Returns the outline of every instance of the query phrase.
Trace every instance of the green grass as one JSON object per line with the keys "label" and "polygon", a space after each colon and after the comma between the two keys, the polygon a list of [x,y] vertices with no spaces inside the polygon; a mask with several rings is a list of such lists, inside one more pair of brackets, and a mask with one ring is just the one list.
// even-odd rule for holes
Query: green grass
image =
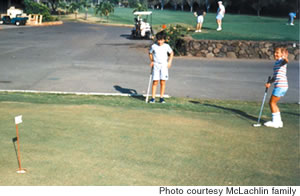
{"label": "green grass", "polygon": [[[167,99],[167,104],[145,104],[143,100],[137,97],[76,96],[70,95],[32,94],[14,93],[0,93],[0,173],[0,185],[260,185],[300,185],[299,166],[299,104],[279,104],[285,125],[283,129],[259,128],[254,128],[250,125],[255,122],[261,103],[251,102],[207,100],[176,98]],[[13,119],[18,115],[23,115],[23,123],[19,125],[22,157],[22,166],[29,171],[26,175],[18,175],[15,171],[18,166],[12,139],[15,135],[15,127]],[[267,106],[264,111],[263,120],[269,120],[270,113]]]}
{"label": "green grass", "polygon": [[[195,33],[191,32],[192,37],[196,39],[226,40],[256,40],[285,41],[299,41],[299,20],[295,20],[295,26],[286,26],[287,18],[261,17],[246,15],[240,15],[226,14],[223,23],[223,31],[219,32],[216,31],[217,26],[215,17],[215,13],[208,13],[203,24],[203,33]],[[183,24],[188,27],[195,28],[196,19],[192,13],[188,12],[164,10],[165,11],[157,10],[151,10],[153,13],[153,25],[157,28],[163,24]],[[115,12],[109,18],[110,23],[127,24],[133,25],[133,18],[132,9],[126,8],[115,8]],[[94,14],[93,10],[91,9],[89,14]]]}

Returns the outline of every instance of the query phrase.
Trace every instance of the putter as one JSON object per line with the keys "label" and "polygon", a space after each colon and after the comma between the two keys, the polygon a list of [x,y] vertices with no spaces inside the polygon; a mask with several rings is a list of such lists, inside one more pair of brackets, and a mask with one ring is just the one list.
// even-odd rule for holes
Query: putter
{"label": "putter", "polygon": [[[260,127],[261,125],[261,123],[260,122],[263,109],[265,101],[267,94],[268,88],[266,87],[262,103],[260,110],[260,111],[257,123],[252,125],[254,126],[252,127]],[[271,76],[268,77],[268,82],[266,83],[269,83],[271,79]]]}
{"label": "putter", "polygon": [[152,78],[153,66],[151,69],[149,80],[147,92],[146,98],[145,102],[148,103],[148,98],[151,84]]}

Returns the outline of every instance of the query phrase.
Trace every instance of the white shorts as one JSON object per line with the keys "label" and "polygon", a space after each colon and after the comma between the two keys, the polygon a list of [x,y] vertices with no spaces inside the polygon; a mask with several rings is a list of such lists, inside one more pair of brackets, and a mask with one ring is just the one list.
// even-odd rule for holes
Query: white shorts
{"label": "white shorts", "polygon": [[167,64],[154,64],[153,69],[153,80],[168,80],[168,68]]}
{"label": "white shorts", "polygon": [[218,20],[221,20],[225,17],[223,15],[219,14],[216,16],[217,21]]}
{"label": "white shorts", "polygon": [[204,18],[202,14],[201,16],[198,16],[197,19],[197,23],[203,23],[204,22]]}

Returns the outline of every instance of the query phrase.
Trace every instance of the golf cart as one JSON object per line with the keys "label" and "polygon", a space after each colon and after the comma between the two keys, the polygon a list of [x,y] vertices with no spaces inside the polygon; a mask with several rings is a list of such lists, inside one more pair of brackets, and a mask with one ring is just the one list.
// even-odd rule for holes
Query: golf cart
{"label": "golf cart", "polygon": [[153,34],[152,25],[152,12],[150,11],[138,11],[133,13],[134,15],[134,21],[135,25],[133,29],[132,30],[131,36],[132,38],[145,39],[151,39]]}
{"label": "golf cart", "polygon": [[0,24],[14,24],[18,26],[21,25],[25,25],[28,19],[28,17],[22,17],[17,15],[15,18],[11,18],[10,16],[4,16],[1,18],[0,19]]}

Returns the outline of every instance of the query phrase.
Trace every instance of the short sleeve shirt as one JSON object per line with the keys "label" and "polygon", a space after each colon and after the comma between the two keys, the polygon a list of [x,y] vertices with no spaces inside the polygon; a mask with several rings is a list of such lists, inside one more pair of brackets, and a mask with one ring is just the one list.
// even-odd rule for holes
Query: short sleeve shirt
{"label": "short sleeve shirt", "polygon": [[199,16],[203,15],[204,10],[203,12],[203,10],[199,10],[195,13],[197,13],[197,16]]}
{"label": "short sleeve shirt", "polygon": [[288,14],[292,17],[296,17],[296,13],[292,12]]}
{"label": "short sleeve shirt", "polygon": [[224,5],[220,5],[218,9],[217,14],[219,14],[224,17],[225,13],[225,9]]}
{"label": "short sleeve shirt", "polygon": [[151,46],[149,53],[153,55],[153,57],[154,63],[163,64],[167,63],[168,61],[168,54],[172,53],[173,51],[169,45],[169,44],[164,43],[164,44],[160,46],[156,43]]}
{"label": "short sleeve shirt", "polygon": [[276,61],[273,68],[274,73],[273,76],[275,78],[274,85],[275,88],[281,87],[282,88],[288,88],[287,71],[287,64],[282,60],[284,59],[280,59]]}

